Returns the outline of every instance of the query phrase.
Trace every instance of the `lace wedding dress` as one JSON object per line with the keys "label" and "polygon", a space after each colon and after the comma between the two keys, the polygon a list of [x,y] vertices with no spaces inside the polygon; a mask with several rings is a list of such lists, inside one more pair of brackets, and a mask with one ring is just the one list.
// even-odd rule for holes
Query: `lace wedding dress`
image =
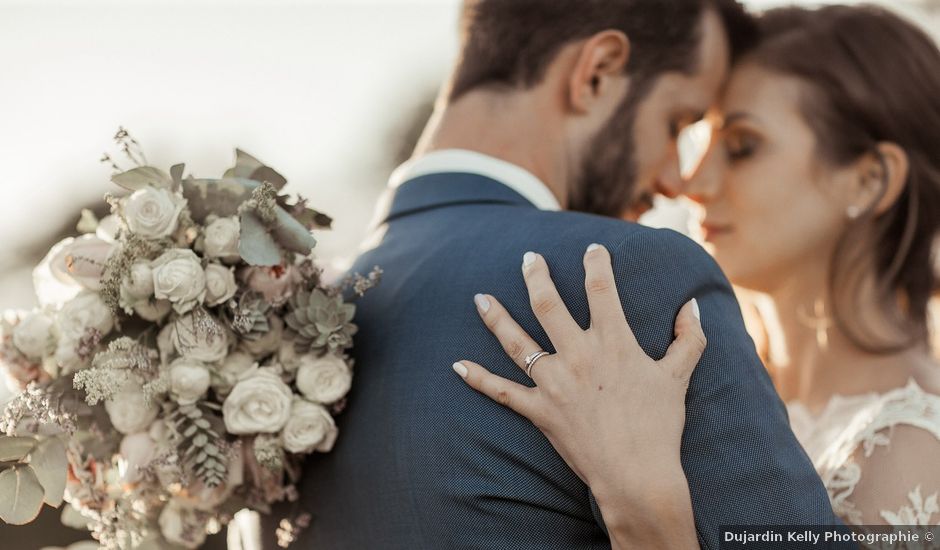
{"label": "lace wedding dress", "polygon": [[818,415],[813,415],[801,402],[790,402],[788,406],[792,429],[812,460],[826,487],[835,512],[850,525],[940,525],[940,506],[937,501],[940,490],[940,396],[924,392],[912,378],[906,386],[883,393],[873,393],[851,396],[834,396]]}

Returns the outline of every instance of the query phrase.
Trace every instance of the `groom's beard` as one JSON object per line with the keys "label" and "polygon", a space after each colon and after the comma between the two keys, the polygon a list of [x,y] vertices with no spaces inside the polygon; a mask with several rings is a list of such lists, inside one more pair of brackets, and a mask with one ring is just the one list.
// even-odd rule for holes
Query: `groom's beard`
{"label": "groom's beard", "polygon": [[649,90],[654,78],[636,79],[634,87],[618,108],[605,127],[601,129],[588,146],[579,176],[575,181],[569,197],[569,209],[611,217],[620,217],[636,207],[652,204],[652,195],[648,192],[634,193],[637,174],[634,152],[635,124],[639,107]]}

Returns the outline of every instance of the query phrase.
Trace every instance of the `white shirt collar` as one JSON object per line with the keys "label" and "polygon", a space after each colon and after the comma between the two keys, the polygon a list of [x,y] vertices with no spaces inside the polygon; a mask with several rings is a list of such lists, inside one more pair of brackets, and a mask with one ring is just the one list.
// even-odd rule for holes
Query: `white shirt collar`
{"label": "white shirt collar", "polygon": [[389,187],[394,188],[411,179],[428,174],[454,172],[478,174],[500,182],[517,192],[540,209],[554,211],[561,210],[559,202],[546,185],[532,173],[517,165],[482,153],[463,149],[446,149],[431,152],[406,162],[397,168],[392,174],[389,181]]}

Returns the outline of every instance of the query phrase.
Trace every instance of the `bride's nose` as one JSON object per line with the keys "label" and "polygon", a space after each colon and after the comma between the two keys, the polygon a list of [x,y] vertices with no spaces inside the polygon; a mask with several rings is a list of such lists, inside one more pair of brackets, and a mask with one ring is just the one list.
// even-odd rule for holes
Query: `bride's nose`
{"label": "bride's nose", "polygon": [[684,194],[692,200],[701,204],[707,204],[716,198],[720,192],[725,171],[725,164],[718,148],[713,145],[708,150],[695,170],[686,180]]}

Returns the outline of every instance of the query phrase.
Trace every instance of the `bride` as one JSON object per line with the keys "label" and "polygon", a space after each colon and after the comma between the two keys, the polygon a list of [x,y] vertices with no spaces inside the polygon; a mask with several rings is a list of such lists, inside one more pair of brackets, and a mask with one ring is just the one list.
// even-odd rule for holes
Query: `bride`
{"label": "bride", "polygon": [[[887,11],[871,7],[830,6],[816,10],[775,9],[762,16],[762,42],[736,65],[716,116],[715,138],[686,192],[707,208],[703,229],[719,263],[737,286],[767,293],[775,304],[786,349],[767,361],[779,394],[788,405],[792,427],[826,485],[834,511],[849,524],[940,525],[940,367],[932,358],[928,340],[928,302],[937,284],[933,244],[940,228],[940,52],[923,32]],[[592,245],[584,255],[593,325],[584,332],[569,317],[548,276],[549,267],[538,254],[529,255],[522,270],[531,296],[539,296],[538,319],[557,328],[549,333],[557,353],[529,367],[537,388],[526,388],[492,374],[470,361],[459,362],[468,384],[531,419],[594,493],[615,494],[628,477],[655,472],[655,464],[627,464],[636,445],[657,446],[664,463],[674,463],[679,456],[686,387],[694,365],[706,341],[695,316],[707,327],[709,312],[691,304],[678,314],[675,345],[687,347],[684,367],[651,360],[636,343],[620,309],[606,250]],[[492,296],[484,295],[480,316],[506,349],[529,349],[535,345]],[[602,515],[618,513],[616,497],[603,501]],[[610,308],[595,298],[606,293]]]}

